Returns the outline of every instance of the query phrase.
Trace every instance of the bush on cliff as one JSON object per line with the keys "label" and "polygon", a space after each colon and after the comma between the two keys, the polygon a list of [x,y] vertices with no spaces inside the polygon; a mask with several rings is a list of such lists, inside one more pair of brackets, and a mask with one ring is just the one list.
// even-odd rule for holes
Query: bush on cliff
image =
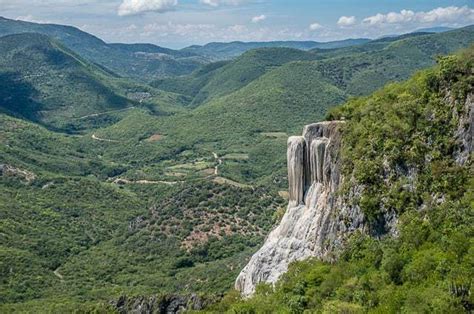
{"label": "bush on cliff", "polygon": [[399,235],[395,237],[375,237],[354,233],[337,262],[330,264],[315,260],[293,263],[274,287],[260,285],[252,298],[244,301],[232,294],[210,311],[241,313],[301,313],[307,310],[325,313],[369,313],[425,312],[448,313],[474,310],[474,301],[471,291],[474,274],[474,183],[471,164],[460,166],[453,158],[458,147],[455,137],[467,94],[473,92],[474,47],[457,55],[440,58],[436,68],[419,73],[406,83],[392,84],[369,97],[350,100],[347,104],[332,111],[328,118],[349,120],[345,129],[342,155],[345,175],[354,175],[357,182],[365,186],[365,192],[358,201],[374,231],[383,211],[395,211],[399,217]]}

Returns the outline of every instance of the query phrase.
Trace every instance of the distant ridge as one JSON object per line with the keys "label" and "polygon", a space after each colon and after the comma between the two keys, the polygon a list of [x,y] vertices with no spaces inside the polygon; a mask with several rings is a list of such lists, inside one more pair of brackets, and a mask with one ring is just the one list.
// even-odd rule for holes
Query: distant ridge
{"label": "distant ridge", "polygon": [[197,54],[219,60],[231,59],[237,57],[246,52],[253,49],[264,48],[291,48],[303,50],[309,50],[317,48],[322,49],[329,49],[340,48],[367,43],[371,39],[363,38],[357,38],[355,39],[347,39],[343,40],[326,42],[306,41],[278,41],[256,42],[244,42],[240,41],[226,42],[213,42],[203,45],[193,45],[180,50]]}
{"label": "distant ridge", "polygon": [[456,28],[445,27],[439,26],[440,27],[422,28],[417,30],[414,32],[418,32],[435,33],[440,33],[453,30]]}
{"label": "distant ridge", "polygon": [[200,66],[208,61],[197,55],[189,53],[186,53],[149,44],[130,45],[124,44],[109,44],[95,36],[71,26],[52,24],[41,24],[9,19],[0,17],[0,37],[5,35],[25,33],[37,33],[45,35],[59,41],[68,48],[79,54],[87,60],[104,66],[123,76],[139,79],[144,81],[154,79],[172,76],[188,74]]}

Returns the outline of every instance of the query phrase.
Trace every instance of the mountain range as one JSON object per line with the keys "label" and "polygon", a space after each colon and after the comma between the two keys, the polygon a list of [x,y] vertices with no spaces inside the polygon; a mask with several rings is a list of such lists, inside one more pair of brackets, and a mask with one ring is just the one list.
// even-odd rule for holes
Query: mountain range
{"label": "mountain range", "polygon": [[[438,88],[458,75],[444,56],[469,47],[474,41],[474,26],[439,32],[421,32],[374,40],[359,39],[334,42],[214,43],[174,50],[147,44],[109,44],[96,37],[69,26],[30,23],[1,18],[0,24],[0,310],[49,311],[67,312],[80,307],[89,311],[106,309],[122,295],[183,294],[199,293],[214,296],[228,291],[240,271],[284,214],[287,198],[286,142],[289,135],[299,134],[303,126],[329,117],[357,121],[386,121],[378,104],[410,93],[409,101],[417,104],[436,94],[424,84],[417,89],[390,87],[441,61],[449,78],[426,76]],[[368,147],[385,136],[389,146],[398,126],[406,130],[405,120],[387,130],[379,124],[372,142],[357,140],[358,133],[370,138],[369,122],[351,124],[350,137],[356,148],[351,154],[355,169],[371,169]],[[464,65],[459,65],[459,89],[469,83]],[[389,113],[396,117],[398,111],[394,101]],[[402,107],[399,114],[408,120]],[[384,91],[375,92],[389,83]]]}

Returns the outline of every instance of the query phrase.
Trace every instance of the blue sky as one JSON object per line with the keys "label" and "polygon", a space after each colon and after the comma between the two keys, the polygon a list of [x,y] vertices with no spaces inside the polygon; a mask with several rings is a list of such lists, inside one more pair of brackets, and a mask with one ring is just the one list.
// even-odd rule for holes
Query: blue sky
{"label": "blue sky", "polygon": [[360,37],[376,38],[385,35],[405,33],[422,28],[437,26],[457,27],[474,24],[474,1],[470,0],[296,0],[289,1],[276,0],[0,0],[0,15],[5,17],[43,23],[56,23],[76,26],[85,31],[92,33],[109,42],[148,42],[174,48],[178,48],[193,44],[202,44],[213,41],[228,41],[311,40],[326,41]]}

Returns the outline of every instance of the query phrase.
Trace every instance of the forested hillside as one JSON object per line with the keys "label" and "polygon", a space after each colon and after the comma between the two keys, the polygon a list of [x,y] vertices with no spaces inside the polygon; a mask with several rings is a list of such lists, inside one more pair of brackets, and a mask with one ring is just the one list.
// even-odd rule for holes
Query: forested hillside
{"label": "forested hillside", "polygon": [[[344,175],[353,178],[349,184],[363,184],[365,193],[352,201],[359,204],[370,227],[368,233],[357,233],[353,235],[337,261],[333,263],[310,260],[294,263],[274,288],[263,284],[258,287],[255,295],[247,300],[241,300],[237,293],[231,292],[211,312],[251,313],[320,311],[326,313],[342,312],[346,313],[443,312],[441,313],[472,311],[474,304],[471,293],[474,264],[473,238],[474,230],[472,163],[472,119],[474,83],[474,48],[455,55],[439,58],[437,67],[417,74],[406,82],[389,85],[370,96],[351,100],[346,104],[331,111],[328,117],[335,120],[346,119],[342,132],[342,163]],[[382,214],[393,210],[399,217],[397,236],[373,237],[380,232],[376,228]]]}
{"label": "forested hillside", "polygon": [[358,45],[366,43],[370,41],[370,39],[364,39],[350,39],[338,41],[326,42],[302,41],[281,41],[259,42],[241,42],[219,43],[211,43],[201,46],[198,45],[192,46],[182,49],[182,51],[193,53],[208,57],[214,60],[228,60],[239,56],[247,51],[262,48],[289,48],[303,50],[309,50],[318,48],[321,49],[332,49]]}
{"label": "forested hillside", "polygon": [[[0,312],[23,311],[69,312],[80,307],[88,310],[109,308],[110,300],[118,300],[121,295],[189,294],[196,293],[218,297],[232,286],[237,275],[283,214],[288,195],[285,150],[288,136],[300,131],[303,125],[322,120],[332,108],[356,96],[367,95],[389,82],[404,80],[417,71],[435,63],[436,56],[468,47],[474,40],[474,29],[469,27],[440,34],[416,34],[370,42],[354,42],[357,46],[306,51],[289,48],[266,48],[248,51],[232,60],[211,63],[192,52],[171,50],[151,45],[107,44],[93,36],[70,27],[38,24],[0,19],[0,54],[0,252]],[[353,122],[352,139],[358,150],[347,152],[356,159],[364,156],[366,143],[356,141],[355,134],[371,137],[370,132],[362,133],[366,102],[373,103],[375,113],[379,115],[377,95],[352,101],[332,114],[334,118],[343,116]],[[378,93],[395,103],[399,93],[412,92],[405,83]],[[422,91],[425,74],[411,81]],[[450,81],[440,76],[436,69],[432,82]],[[360,170],[372,166],[362,162],[353,166]],[[466,183],[446,181],[454,188]],[[373,136],[380,136],[382,126],[378,125]],[[443,171],[444,164],[432,171]],[[412,98],[415,103],[424,99]]]}
{"label": "forested hillside", "polygon": [[77,53],[89,61],[102,65],[123,76],[130,77],[143,81],[164,77],[187,74],[198,68],[199,66],[208,62],[206,59],[196,54],[172,50],[153,45],[141,45],[109,44],[94,36],[78,29],[74,27],[54,24],[40,24],[8,19],[0,17],[0,36],[24,33],[37,33],[45,35],[62,42],[64,46]]}

